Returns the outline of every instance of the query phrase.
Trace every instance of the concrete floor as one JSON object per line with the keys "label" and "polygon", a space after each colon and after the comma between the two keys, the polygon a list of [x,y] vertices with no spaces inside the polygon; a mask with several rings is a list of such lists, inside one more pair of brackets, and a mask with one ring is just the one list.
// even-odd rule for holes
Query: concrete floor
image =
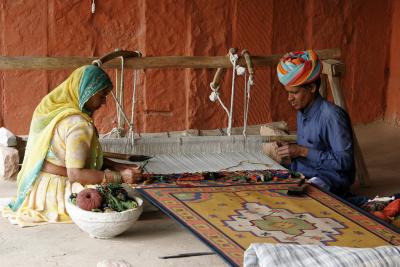
{"label": "concrete floor", "polygon": [[355,127],[356,134],[370,175],[370,184],[366,187],[360,187],[357,182],[353,187],[353,192],[359,195],[365,195],[369,197],[382,196],[390,196],[396,193],[400,193],[400,128],[389,125],[383,122],[376,122],[366,125],[362,125]]}
{"label": "concrete floor", "polygon": [[119,236],[112,239],[98,239],[90,238],[88,234],[82,231],[74,224],[51,224],[34,227],[22,228],[12,225],[4,218],[0,217],[0,266],[4,267],[13,266],[41,266],[45,267],[60,266],[64,267],[75,266],[83,267],[96,266],[98,262],[109,259],[124,260],[134,266],[156,267],[161,266],[203,266],[207,267],[214,266],[228,266],[218,255],[212,255],[173,259],[159,259],[160,256],[175,255],[180,253],[195,252],[210,252],[211,250],[190,233],[161,212],[143,213],[134,226]]}
{"label": "concrete floor", "polygon": [[[159,259],[160,256],[172,255],[189,252],[206,252],[211,250],[189,232],[171,219],[159,212],[143,213],[139,221],[125,233],[113,239],[105,240],[93,239],[83,232],[75,224],[55,225],[47,225],[23,229],[9,224],[7,220],[0,216],[0,266],[66,266],[95,266],[100,261],[107,259],[122,259],[135,266],[228,266],[218,255],[213,255],[174,259]],[[400,191],[400,184],[399,180],[400,166],[399,162],[400,154],[400,129],[381,122],[356,127],[356,131],[371,177],[370,187],[362,188],[356,184],[353,191],[358,194],[362,194],[372,197],[376,195],[389,196]],[[12,197],[17,187],[14,182],[0,181],[0,197]]]}

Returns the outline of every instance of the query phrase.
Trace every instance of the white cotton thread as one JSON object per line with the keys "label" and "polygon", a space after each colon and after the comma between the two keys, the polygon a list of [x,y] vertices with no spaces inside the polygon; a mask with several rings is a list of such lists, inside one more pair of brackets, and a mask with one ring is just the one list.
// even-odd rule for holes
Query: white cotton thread
{"label": "white cotton thread", "polygon": [[95,12],[95,2],[96,1],[92,0],[91,9],[91,13],[94,14]]}
{"label": "white cotton thread", "polygon": [[96,66],[101,67],[102,63],[103,62],[99,59],[94,60],[92,61],[92,65],[98,65]]}
{"label": "white cotton thread", "polygon": [[136,91],[137,79],[137,70],[134,70],[133,79],[133,85],[132,100],[131,115],[129,127],[129,134],[128,138],[130,139],[130,145],[133,146],[134,144],[134,133],[135,135],[134,122],[135,116],[134,116],[136,104],[136,95],[137,89]]}
{"label": "white cotton thread", "polygon": [[211,82],[210,85],[210,87],[212,91],[210,95],[209,96],[210,101],[215,102],[217,100],[218,100],[220,104],[226,113],[229,118],[229,111],[225,105],[224,104],[220,97],[219,90],[220,86],[218,85],[215,89],[213,82]]}
{"label": "white cotton thread", "polygon": [[231,103],[228,117],[228,121],[227,134],[229,137],[231,134],[232,124],[233,118],[233,114],[234,106],[233,108],[234,102],[235,84],[236,71],[236,67],[238,58],[238,56],[236,53],[232,53],[230,50],[229,57],[233,67],[232,75],[232,79],[231,98]]}

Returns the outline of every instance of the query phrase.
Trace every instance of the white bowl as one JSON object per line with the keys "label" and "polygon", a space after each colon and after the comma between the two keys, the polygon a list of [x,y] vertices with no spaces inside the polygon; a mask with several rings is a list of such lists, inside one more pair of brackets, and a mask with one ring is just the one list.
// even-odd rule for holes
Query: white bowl
{"label": "white bowl", "polygon": [[98,238],[102,239],[106,239],[114,237],[120,234],[125,231],[133,225],[135,221],[137,221],[143,210],[143,201],[140,197],[135,197],[138,207],[134,209],[131,209],[120,212],[93,212],[84,210],[71,203],[69,199],[66,204],[66,209],[73,222],[78,225],[79,228],[90,235],[90,237]]}

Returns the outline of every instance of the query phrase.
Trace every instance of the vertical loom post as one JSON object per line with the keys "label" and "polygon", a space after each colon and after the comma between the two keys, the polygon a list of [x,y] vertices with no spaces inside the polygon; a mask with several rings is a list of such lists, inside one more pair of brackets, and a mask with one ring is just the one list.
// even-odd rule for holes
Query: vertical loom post
{"label": "vertical loom post", "polygon": [[321,75],[321,82],[319,90],[320,95],[324,98],[326,99],[327,97],[327,86],[326,75]]}
{"label": "vertical loom post", "polygon": [[[332,93],[335,104],[347,111],[347,106],[342,93],[340,86],[340,76],[344,71],[344,64],[337,60],[333,60],[329,59],[323,61],[323,73],[327,75],[329,83]],[[354,149],[356,169],[356,175],[358,179],[361,186],[366,186],[370,183],[370,179],[369,175],[360,147],[359,143],[354,131],[353,125],[352,125],[354,144]]]}
{"label": "vertical loom post", "polygon": [[125,126],[125,122],[123,117],[122,112],[124,109],[124,96],[123,75],[123,70],[122,68],[116,70],[116,88],[118,93],[117,93],[116,97],[118,101],[119,105],[116,102],[117,118],[117,122],[118,134],[117,132],[118,137],[122,137],[124,134],[123,135],[123,130]]}

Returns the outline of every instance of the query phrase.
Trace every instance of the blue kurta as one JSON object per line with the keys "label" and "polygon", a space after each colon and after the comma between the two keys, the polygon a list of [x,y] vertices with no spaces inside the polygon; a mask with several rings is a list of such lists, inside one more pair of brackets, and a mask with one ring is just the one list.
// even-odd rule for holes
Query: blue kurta
{"label": "blue kurta", "polygon": [[318,177],[329,186],[331,192],[341,195],[347,192],[354,181],[355,176],[355,172],[352,129],[348,114],[341,108],[325,100],[318,94],[310,106],[303,110],[297,112],[297,144],[307,147],[309,150],[306,158],[300,157],[293,159],[290,169],[303,173],[307,178]]}

